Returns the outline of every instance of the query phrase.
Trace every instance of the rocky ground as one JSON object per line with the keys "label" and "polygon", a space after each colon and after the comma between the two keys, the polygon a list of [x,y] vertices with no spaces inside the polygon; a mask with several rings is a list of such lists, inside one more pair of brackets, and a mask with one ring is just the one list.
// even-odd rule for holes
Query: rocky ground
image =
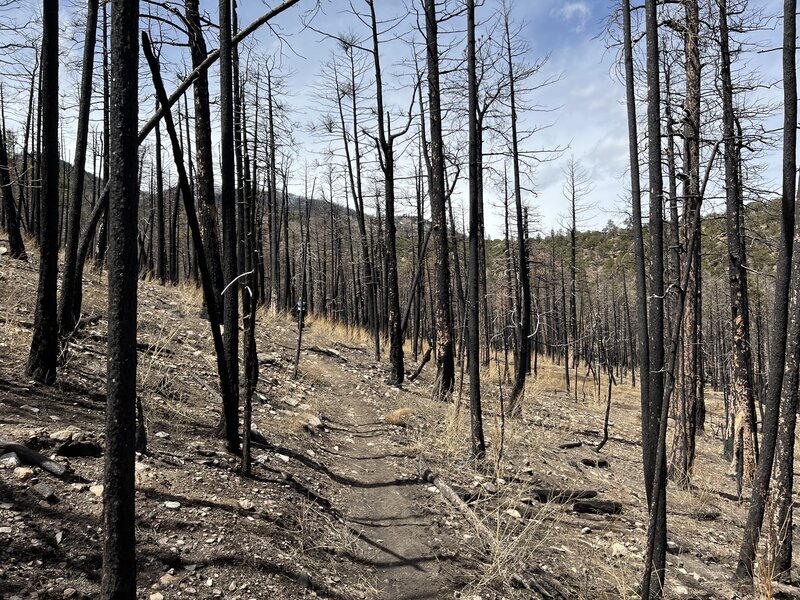
{"label": "rocky ground", "polygon": [[[297,328],[290,319],[260,312],[257,341],[260,371],[252,422],[263,437],[254,446],[253,477],[241,477],[237,458],[227,455],[214,435],[220,407],[209,328],[200,316],[200,295],[195,289],[140,284],[139,386],[148,432],[148,451],[136,458],[139,598],[168,598],[537,598],[542,589],[571,598],[632,598],[642,562],[646,519],[636,390],[622,384],[614,389],[609,441],[599,454],[594,450],[601,433],[606,395],[596,399],[590,383],[578,382],[578,398],[565,396],[558,367],[543,363],[527,390],[523,418],[502,420],[496,399],[500,397],[496,368],[484,371],[485,424],[490,454],[480,467],[468,459],[468,411],[457,402],[446,405],[429,400],[433,366],[428,364],[419,380],[397,389],[385,386],[385,363],[377,362],[363,334],[311,319],[304,334],[298,379],[292,377]],[[101,563],[102,460],[106,322],[104,277],[96,272],[86,278],[85,313],[91,317],[65,348],[56,387],[45,387],[28,380],[23,371],[30,339],[37,273],[35,265],[0,259],[0,437],[34,449],[69,469],[61,478],[9,456],[0,457],[0,598],[97,598]],[[730,581],[747,506],[738,499],[716,436],[720,410],[710,393],[709,424],[700,439],[694,490],[669,489],[670,552],[666,596],[677,598],[745,598]],[[447,500],[437,487],[419,478],[419,455],[461,496],[491,535],[490,540]],[[613,514],[584,513],[574,498],[537,498],[543,489],[588,490]]]}

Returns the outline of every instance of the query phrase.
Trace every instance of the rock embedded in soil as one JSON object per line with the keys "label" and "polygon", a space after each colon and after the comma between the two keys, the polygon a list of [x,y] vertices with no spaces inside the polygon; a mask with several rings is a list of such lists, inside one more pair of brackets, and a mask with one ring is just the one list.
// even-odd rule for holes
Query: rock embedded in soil
{"label": "rock embedded in soil", "polygon": [[10,452],[0,456],[0,464],[5,468],[9,468],[13,469],[22,465],[21,461],[18,455],[14,452]]}
{"label": "rock embedded in soil", "polygon": [[166,501],[164,504],[165,508],[172,510],[178,510],[182,507],[181,506],[180,502],[174,501]]}
{"label": "rock embedded in soil", "polygon": [[38,494],[44,498],[47,502],[51,503],[55,503],[59,502],[59,498],[56,495],[52,487],[42,481],[33,486],[33,490]]}

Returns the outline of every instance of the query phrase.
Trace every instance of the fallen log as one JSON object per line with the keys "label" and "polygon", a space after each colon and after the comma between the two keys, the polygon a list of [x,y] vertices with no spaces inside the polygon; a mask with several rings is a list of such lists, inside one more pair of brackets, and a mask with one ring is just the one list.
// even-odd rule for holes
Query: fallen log
{"label": "fallen log", "polygon": [[563,443],[558,446],[559,449],[571,449],[583,446],[583,442],[579,440],[575,441],[567,442]]}
{"label": "fallen log", "polygon": [[564,489],[551,488],[533,488],[529,490],[530,497],[522,499],[522,502],[529,504],[534,499],[541,503],[552,502],[566,503],[573,500],[593,498],[597,496],[598,492],[594,490]]}
{"label": "fallen log", "polygon": [[307,348],[308,351],[324,355],[341,360],[343,362],[348,362],[348,359],[344,357],[341,353],[333,349],[329,348],[325,348],[315,345]]}
{"label": "fallen log", "polygon": [[769,586],[772,592],[771,597],[778,599],[800,599],[800,588],[784,584],[776,581],[772,581]]}
{"label": "fallen log", "polygon": [[574,512],[589,514],[621,514],[622,510],[622,505],[620,502],[605,500],[583,500],[574,503],[573,508]]}
{"label": "fallen log", "polygon": [[495,544],[495,539],[491,532],[480,520],[477,516],[454,490],[435,473],[431,470],[424,458],[421,455],[418,459],[418,466],[419,474],[423,481],[427,482],[435,486],[446,500],[452,504],[467,520],[475,529],[483,541],[491,547]]}
{"label": "fallen log", "polygon": [[510,583],[514,588],[531,590],[535,592],[542,598],[549,600],[570,600],[575,597],[574,593],[552,576],[539,567],[534,566],[529,568],[529,572],[525,576],[519,575],[512,575]]}
{"label": "fallen log", "polygon": [[29,465],[38,467],[58,477],[63,477],[67,472],[66,466],[60,463],[53,461],[36,451],[31,449],[26,446],[0,438],[0,450],[16,453],[22,462]]}

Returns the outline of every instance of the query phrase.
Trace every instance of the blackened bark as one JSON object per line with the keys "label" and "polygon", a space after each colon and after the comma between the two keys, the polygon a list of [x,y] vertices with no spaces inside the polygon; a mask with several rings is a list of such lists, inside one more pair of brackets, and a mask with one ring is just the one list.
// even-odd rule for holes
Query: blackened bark
{"label": "blackened bark", "polygon": [[108,337],[106,438],[104,481],[104,539],[102,588],[101,597],[106,600],[136,599],[134,447],[136,423],[136,326],[138,267],[137,226],[139,191],[137,187],[138,163],[138,24],[139,3],[135,0],[113,0],[111,30],[110,139],[111,149],[109,206]]}
{"label": "blackened bark", "polygon": [[741,428],[744,447],[740,454],[743,460],[742,471],[745,480],[749,481],[753,479],[758,456],[755,407],[752,385],[752,357],[749,332],[749,311],[747,297],[746,257],[742,237],[742,218],[741,213],[743,202],[739,171],[739,151],[735,125],[729,44],[727,0],[719,0],[720,18],[721,73],[723,116],[724,156],[726,199],[726,231],[728,255],[728,273],[731,307],[732,371],[731,390],[735,407],[737,428]]}
{"label": "blackened bark", "polygon": [[88,0],[86,30],[83,57],[77,133],[74,159],[70,182],[70,202],[67,224],[65,257],[62,278],[61,295],[58,308],[59,316],[59,331],[62,336],[74,330],[77,320],[74,311],[74,296],[76,284],[78,249],[82,206],[83,204],[86,154],[88,143],[88,133],[94,63],[95,46],[99,4],[99,0]]}
{"label": "blackened bark", "polygon": [[438,25],[435,0],[425,0],[426,44],[430,131],[430,155],[431,167],[430,190],[431,214],[436,244],[436,296],[435,317],[437,333],[437,373],[434,388],[434,397],[441,400],[449,399],[454,386],[455,375],[450,288],[449,244],[446,208],[440,91],[438,38]]}
{"label": "blackened bark", "polygon": [[[381,168],[384,175],[384,192],[386,225],[385,236],[385,251],[387,279],[387,317],[390,344],[389,353],[391,368],[388,383],[395,386],[401,386],[405,375],[403,342],[404,338],[400,312],[396,246],[395,201],[395,166],[394,143],[397,138],[407,132],[411,121],[411,110],[409,110],[409,120],[405,128],[396,133],[391,132],[391,123],[385,122],[384,114],[382,73],[380,62],[378,32],[374,3],[369,0],[370,14],[372,30],[373,55],[376,83],[376,104],[378,127],[378,142]],[[412,91],[412,103],[415,98]]]}
{"label": "blackened bark", "polygon": [[[684,2],[685,12],[684,49],[686,60],[686,90],[683,133],[684,145],[684,220],[686,241],[693,236],[695,240],[691,271],[685,295],[682,353],[682,375],[675,374],[677,385],[675,429],[669,475],[672,480],[685,487],[689,488],[695,455],[695,444],[699,391],[698,367],[699,363],[699,310],[700,231],[689,232],[690,227],[700,203],[700,122],[701,67],[699,43],[699,10],[697,0],[688,0]],[[681,260],[676,260],[678,266]]]}
{"label": "blackened bark", "polygon": [[[16,207],[12,188],[5,136],[5,119],[3,115],[2,131],[0,133],[0,186],[2,190],[3,226],[9,238],[9,256],[14,259],[27,260],[27,256],[23,240],[21,235],[19,214]],[[0,88],[0,108],[3,104],[2,93]]]}
{"label": "blackened bark", "polygon": [[227,366],[235,400],[225,407],[224,418],[224,431],[228,449],[238,453],[238,387],[239,383],[238,362],[238,284],[234,282],[238,274],[236,219],[236,202],[233,127],[233,94],[231,28],[231,0],[219,0],[220,41],[220,158],[222,219],[223,255],[223,273],[225,286],[229,286],[223,312],[224,336]]}
{"label": "blackened bark", "polygon": [[[180,194],[183,200],[188,223],[197,251],[197,258],[204,298],[210,313],[218,312],[218,302],[206,256],[201,241],[201,232],[195,209],[194,197],[184,165],[184,156],[178,138],[172,116],[170,111],[165,111],[164,118],[173,151],[174,162],[178,173]],[[233,410],[229,407],[237,400],[231,386],[231,380],[225,356],[224,344],[218,322],[212,319],[210,322],[214,344],[223,406],[223,416]],[[154,84],[160,102],[164,102],[166,97],[157,62],[153,55],[148,39],[144,33],[143,47],[152,71]]]}
{"label": "blackened bark", "polygon": [[[789,287],[793,260],[797,262],[797,245],[792,250],[792,240],[798,222],[795,215],[796,191],[796,133],[797,111],[796,46],[796,0],[784,0],[783,70],[784,94],[782,215],[774,298],[773,320],[765,414],[762,425],[762,448],[752,492],[752,496],[736,571],[737,578],[746,579],[751,577],[764,514],[764,508],[772,475],[776,440],[781,427],[781,460],[789,460],[792,455],[791,443],[786,443],[788,434],[793,438],[794,411],[789,418],[784,411],[797,409],[796,398],[794,408],[789,409],[791,402],[786,393],[781,398],[781,389],[785,390],[787,385],[794,385],[793,394],[797,394],[797,381],[782,381],[786,376],[786,352]],[[792,466],[783,465],[777,467],[775,475],[781,483],[782,490],[776,493],[780,496],[792,486]],[[792,318],[790,343],[797,345],[797,309],[795,304]],[[791,508],[780,526],[785,527],[788,523],[789,541],[791,545]],[[789,359],[795,361],[795,378],[796,376],[797,347]],[[792,299],[793,304],[799,281],[795,278]],[[779,411],[783,425],[779,425]],[[782,561],[787,556],[783,551]]]}
{"label": "blackened bark", "polygon": [[[649,189],[650,276],[648,318],[649,378],[649,402],[643,417],[643,425],[649,429],[649,434],[643,442],[644,470],[646,489],[649,508],[657,516],[654,520],[654,544],[651,564],[645,566],[647,572],[654,576],[654,582],[647,575],[643,581],[644,593],[649,588],[650,593],[661,598],[663,590],[666,549],[666,485],[655,486],[656,480],[663,483],[666,477],[666,462],[656,463],[659,452],[659,439],[653,435],[660,430],[662,407],[664,400],[664,263],[663,240],[663,184],[661,172],[661,153],[660,92],[659,50],[656,0],[646,0],[647,79],[648,95],[647,126],[648,141]],[[655,498],[652,492],[655,488],[660,492]]]}
{"label": "blackened bark", "polygon": [[480,150],[478,138],[477,100],[478,86],[476,74],[475,39],[475,0],[467,0],[467,43],[469,154],[469,259],[467,300],[469,341],[468,351],[469,386],[471,425],[471,448],[473,457],[482,459],[485,454],[485,444],[483,430],[481,402],[480,375],[480,311],[479,284],[481,263],[480,258],[481,251],[480,240],[482,236],[481,212],[479,202],[481,195],[479,189],[480,181]]}
{"label": "blackened bark", "polygon": [[33,337],[26,372],[36,381],[50,385],[55,383],[58,353],[57,297],[59,189],[58,125],[59,121],[58,92],[58,2],[54,0],[43,0],[42,68],[41,72],[40,105],[42,114],[41,137],[41,190],[39,238],[40,252],[39,278],[35,310]]}
{"label": "blackened bark", "polygon": [[[195,186],[197,198],[199,202],[200,222],[202,229],[203,246],[208,263],[213,288],[218,299],[218,308],[220,312],[225,302],[221,295],[223,279],[222,275],[217,207],[215,199],[208,76],[205,70],[198,75],[193,84],[195,116]],[[185,0],[185,6],[193,68],[198,68],[208,56],[206,44],[200,20],[198,0]],[[219,315],[211,316],[221,322],[221,311]]]}
{"label": "blackened bark", "polygon": [[508,81],[509,81],[509,97],[511,113],[511,146],[516,214],[518,257],[518,282],[520,289],[519,321],[516,330],[517,337],[515,377],[508,404],[508,411],[512,416],[521,412],[521,403],[530,362],[531,295],[528,266],[527,243],[527,236],[522,204],[516,106],[515,89],[515,78],[513,65],[509,18],[506,12],[504,23]]}

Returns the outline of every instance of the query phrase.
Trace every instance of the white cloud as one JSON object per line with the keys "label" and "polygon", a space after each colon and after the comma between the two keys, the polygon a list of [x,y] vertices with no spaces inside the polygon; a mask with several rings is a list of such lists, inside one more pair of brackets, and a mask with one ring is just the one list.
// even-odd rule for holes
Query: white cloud
{"label": "white cloud", "polygon": [[565,2],[559,9],[553,9],[552,14],[560,18],[572,26],[573,32],[584,32],[586,24],[591,14],[591,10],[586,2],[580,1]]}

